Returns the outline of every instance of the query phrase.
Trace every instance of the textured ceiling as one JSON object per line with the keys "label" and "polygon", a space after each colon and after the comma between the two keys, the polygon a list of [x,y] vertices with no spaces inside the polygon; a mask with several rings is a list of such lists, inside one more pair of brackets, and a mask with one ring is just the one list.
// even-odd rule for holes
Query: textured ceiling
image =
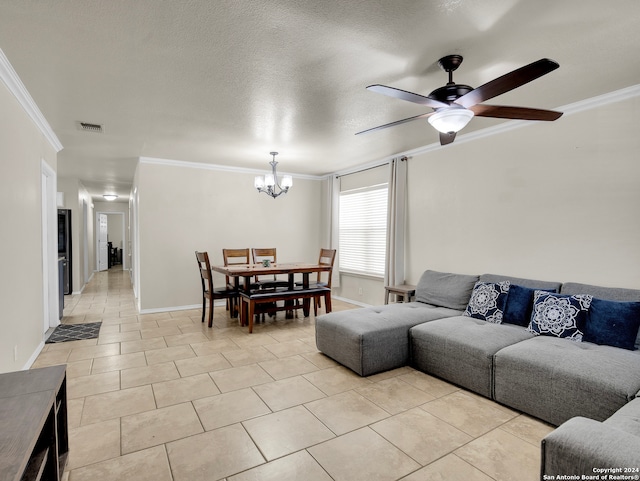
{"label": "textured ceiling", "polygon": [[[270,150],[279,151],[280,171],[321,176],[436,142],[438,133],[422,120],[359,137],[355,132],[431,110],[367,91],[364,87],[377,82],[426,95],[448,79],[435,63],[441,56],[458,52],[465,60],[454,76],[455,81],[476,87],[511,70],[546,56],[558,61],[561,69],[496,99],[492,103],[552,109],[639,83],[640,3],[636,0],[422,0],[171,0],[0,0],[0,46],[65,148],[58,154],[58,176],[79,178],[95,196],[113,188],[122,196],[128,195],[137,158],[143,156],[267,170]],[[104,124],[104,134],[79,132],[76,121]],[[496,120],[476,117],[460,134],[497,124]]]}

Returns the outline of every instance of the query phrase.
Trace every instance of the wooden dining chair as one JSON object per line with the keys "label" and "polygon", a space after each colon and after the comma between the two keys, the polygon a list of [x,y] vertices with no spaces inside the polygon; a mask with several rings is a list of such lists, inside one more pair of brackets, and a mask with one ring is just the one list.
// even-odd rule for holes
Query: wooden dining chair
{"label": "wooden dining chair", "polygon": [[[277,257],[276,248],[251,248],[252,260],[253,264],[259,264],[266,260],[270,261],[270,263],[277,263]],[[256,282],[265,281],[263,282],[273,281],[277,280],[274,274],[273,276],[256,276]]]}
{"label": "wooden dining chair", "polygon": [[[239,249],[222,249],[224,266],[227,266],[237,264],[250,264],[250,248],[241,248]],[[239,315],[239,299],[237,298],[229,298],[227,302],[226,309],[230,311],[232,317]],[[235,289],[240,286],[235,285],[235,279],[231,279],[229,276],[225,276],[227,289]],[[243,279],[238,279],[240,285],[244,282]]]}
{"label": "wooden dining chair", "polygon": [[[243,248],[241,249],[222,249],[223,255],[223,261],[225,266],[237,264],[250,264],[250,248]],[[226,276],[226,282],[229,287],[235,287],[229,276]]]}
{"label": "wooden dining chair", "polygon": [[[317,271],[316,281],[310,284],[315,287],[326,287],[331,289],[332,274],[336,253],[336,249],[327,249],[321,248],[319,256],[318,265],[331,266],[331,270],[324,272]],[[314,299],[314,315],[317,315],[318,307],[321,307],[321,296],[316,296]]]}
{"label": "wooden dining chair", "polygon": [[228,301],[232,299],[238,299],[238,291],[234,288],[231,289],[227,288],[215,290],[214,285],[210,262],[207,252],[200,252],[196,251],[195,253],[201,278],[203,300],[202,317],[204,323],[206,307],[206,301],[209,300],[209,304],[208,327],[212,327],[212,323],[214,310],[214,300],[219,299],[225,299]]}
{"label": "wooden dining chair", "polygon": [[[253,263],[257,264],[261,263],[265,260],[268,260],[272,263],[277,263],[277,253],[276,248],[251,248]],[[256,276],[255,279],[257,286],[262,289],[280,287],[287,287],[289,283],[285,280],[279,280],[276,275],[270,275],[264,276]]]}
{"label": "wooden dining chair", "polygon": [[[331,270],[325,272],[317,271],[315,279],[310,278],[309,285],[310,288],[324,287],[331,288],[332,272],[336,254],[336,249],[327,249],[321,248],[318,261],[318,265],[327,266],[331,266]],[[317,315],[318,307],[322,307],[321,302],[322,296],[316,296],[314,299],[314,315]],[[303,282],[296,282],[296,286],[302,286]]]}
{"label": "wooden dining chair", "polygon": [[[263,275],[261,276],[255,276],[256,288],[262,290],[272,290],[281,287],[288,287],[288,281],[286,280],[278,279],[276,275]],[[277,263],[277,252],[276,248],[252,248],[251,250],[253,263],[258,264],[262,263],[264,260],[268,260],[273,264]],[[257,311],[256,316],[264,320],[266,316],[264,312]],[[259,305],[259,307],[263,307],[267,310],[274,308],[276,303],[272,306]],[[274,316],[274,313],[269,313],[270,316]]]}

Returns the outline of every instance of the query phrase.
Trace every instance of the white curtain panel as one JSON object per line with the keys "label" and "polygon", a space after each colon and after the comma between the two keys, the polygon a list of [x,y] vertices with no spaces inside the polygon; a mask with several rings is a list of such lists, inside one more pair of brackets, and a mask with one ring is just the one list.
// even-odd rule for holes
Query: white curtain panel
{"label": "white curtain panel", "polygon": [[394,158],[389,164],[390,174],[388,188],[388,207],[387,242],[385,280],[385,286],[398,285],[405,283],[405,239],[406,217],[407,173],[407,157]]}
{"label": "white curtain panel", "polygon": [[[328,217],[326,224],[328,227],[328,232],[323,238],[323,248],[339,249],[339,209],[340,187],[340,178],[334,175],[329,177],[326,183],[327,193],[326,197],[328,205],[325,211]],[[337,253],[335,258],[332,279],[332,287],[340,287],[339,264],[339,257]]]}

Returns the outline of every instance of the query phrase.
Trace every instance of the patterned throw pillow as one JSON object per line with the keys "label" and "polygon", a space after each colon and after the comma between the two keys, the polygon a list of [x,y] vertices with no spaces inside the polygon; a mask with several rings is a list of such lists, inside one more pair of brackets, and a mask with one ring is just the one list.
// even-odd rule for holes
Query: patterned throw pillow
{"label": "patterned throw pillow", "polygon": [[501,323],[508,295],[510,284],[509,280],[497,283],[492,283],[476,282],[468,304],[463,315],[493,323]]}
{"label": "patterned throw pillow", "polygon": [[591,295],[571,295],[554,294],[543,291],[537,290],[534,293],[534,303],[531,321],[527,330],[537,335],[545,335],[571,339],[578,342],[582,341],[585,323],[592,299]]}

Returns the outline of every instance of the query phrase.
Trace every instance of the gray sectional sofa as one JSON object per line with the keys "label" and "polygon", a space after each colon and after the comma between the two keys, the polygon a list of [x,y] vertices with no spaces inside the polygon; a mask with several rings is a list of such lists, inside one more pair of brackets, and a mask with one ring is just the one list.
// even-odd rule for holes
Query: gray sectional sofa
{"label": "gray sectional sofa", "polygon": [[[612,323],[617,330],[616,314],[630,316],[627,311],[616,310],[620,306],[632,306],[634,316],[640,297],[640,290],[611,288],[583,284],[542,281],[491,274],[476,276],[437,272],[428,269],[417,284],[415,302],[396,304],[331,313],[318,317],[316,323],[316,342],[319,350],[362,376],[366,376],[407,365],[436,376],[560,427],[546,437],[542,444],[542,474],[550,476],[567,475],[594,475],[594,469],[640,468],[640,332],[636,337],[634,346],[619,347],[536,334],[528,329],[534,300],[538,310],[547,292],[573,296],[575,302],[587,300],[584,309],[585,315],[590,301],[600,320],[609,314],[602,309],[611,309]],[[477,284],[507,286],[506,303],[493,322],[473,317],[470,300]],[[527,299],[535,291],[535,298]],[[615,474],[612,470],[602,474]]]}

